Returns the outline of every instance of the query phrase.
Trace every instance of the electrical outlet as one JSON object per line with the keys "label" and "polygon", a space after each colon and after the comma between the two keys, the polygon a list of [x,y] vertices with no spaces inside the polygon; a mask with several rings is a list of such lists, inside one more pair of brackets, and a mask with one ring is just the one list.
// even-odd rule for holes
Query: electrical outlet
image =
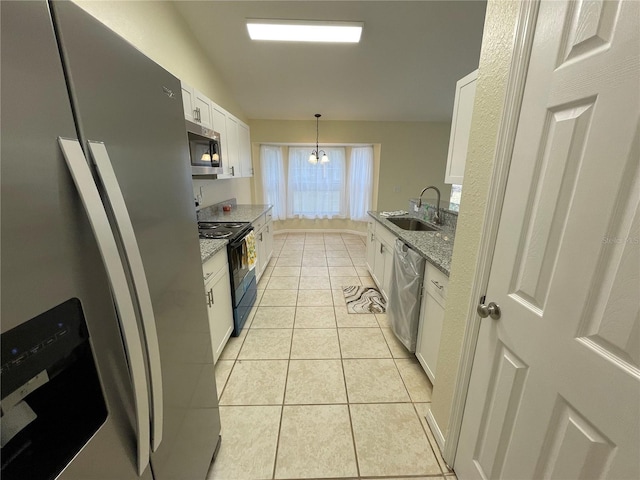
{"label": "electrical outlet", "polygon": [[418,208],[417,204],[414,204],[413,206],[414,212],[419,212],[419,206]]}

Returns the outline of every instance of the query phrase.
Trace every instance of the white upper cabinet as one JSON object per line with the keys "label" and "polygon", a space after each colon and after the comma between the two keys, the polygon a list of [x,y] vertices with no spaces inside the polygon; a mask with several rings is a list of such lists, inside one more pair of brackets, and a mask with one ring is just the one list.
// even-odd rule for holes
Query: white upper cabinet
{"label": "white upper cabinet", "polygon": [[241,176],[239,165],[239,159],[238,154],[239,150],[238,145],[238,120],[229,114],[227,114],[225,122],[226,122],[226,131],[225,135],[226,139],[226,154],[223,158],[223,174],[218,176],[218,178],[232,178]]}
{"label": "white upper cabinet", "polygon": [[223,172],[217,176],[221,179],[227,178],[248,177],[253,176],[251,156],[250,131],[249,126],[218,105],[196,89],[182,82],[182,95],[185,118],[190,121],[198,123],[219,133]]}
{"label": "white upper cabinet", "polygon": [[463,181],[469,138],[475,95],[477,75],[477,70],[457,81],[448,154],[447,165],[445,175],[445,183],[462,185]]}
{"label": "white upper cabinet", "polygon": [[238,131],[239,153],[239,164],[242,177],[249,177],[253,176],[253,170],[251,152],[250,131],[248,126],[242,122],[238,122]]}
{"label": "white upper cabinet", "polygon": [[192,122],[201,124],[208,128],[212,128],[212,103],[205,95],[187,84],[181,81],[183,108],[186,119]]}
{"label": "white upper cabinet", "polygon": [[194,89],[194,102],[195,100],[194,108],[198,123],[202,124],[206,128],[212,129],[212,105],[210,100],[204,95],[200,92]]}
{"label": "white upper cabinet", "polygon": [[186,119],[192,122],[196,122],[194,104],[195,104],[194,93],[194,89],[190,86],[181,81],[182,97],[184,114]]}

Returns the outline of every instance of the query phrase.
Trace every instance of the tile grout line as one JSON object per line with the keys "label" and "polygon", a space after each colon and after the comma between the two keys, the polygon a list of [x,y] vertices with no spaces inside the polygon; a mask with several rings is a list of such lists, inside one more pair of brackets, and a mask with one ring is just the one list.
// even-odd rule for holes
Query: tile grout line
{"label": "tile grout line", "polygon": [[[432,444],[430,440],[424,424],[421,419],[420,413],[418,411],[415,402],[413,402],[412,405],[417,416],[420,424],[421,425],[427,440],[427,442],[431,450],[435,460],[443,476],[446,475],[442,467],[442,466],[438,460],[437,455]],[[432,403],[430,402],[424,402],[427,403]]]}
{"label": "tile grout line", "polygon": [[343,380],[345,391],[346,398],[347,402],[347,409],[349,417],[349,420],[352,437],[352,441],[354,452],[354,456],[356,464],[357,475],[360,479],[361,475],[358,456],[352,417],[351,410],[351,406],[349,398],[349,393],[347,385],[345,369],[344,368],[344,358],[342,354],[342,346],[340,341],[339,332],[336,325],[336,333],[338,337],[338,342],[340,353],[340,360],[343,376]]}
{"label": "tile grout line", "polygon": [[[289,349],[289,353],[287,361],[287,367],[285,377],[284,392],[283,390],[282,400],[280,420],[278,430],[274,460],[272,479],[275,479],[278,457],[279,446],[281,433],[284,414],[287,387],[288,381],[288,377],[290,368],[292,347],[293,343],[293,328],[292,331]],[[294,326],[295,324],[295,313],[294,315]],[[297,299],[297,293],[296,296]]]}
{"label": "tile grout line", "polygon": [[[418,403],[431,403],[429,402],[394,401],[376,401],[374,402],[351,402],[347,403],[343,402],[317,403],[294,403],[286,404],[286,406],[316,406],[339,405],[381,405],[402,404],[404,405]],[[283,404],[277,403],[256,403],[254,404],[227,404],[221,406],[228,407],[249,407],[258,406],[262,407],[269,406],[280,406]],[[298,361],[297,359],[293,359],[291,360]]]}

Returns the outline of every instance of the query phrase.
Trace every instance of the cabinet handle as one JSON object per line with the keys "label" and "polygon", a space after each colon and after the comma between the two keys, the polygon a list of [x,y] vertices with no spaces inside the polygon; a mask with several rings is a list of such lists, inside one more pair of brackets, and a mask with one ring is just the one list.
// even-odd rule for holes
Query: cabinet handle
{"label": "cabinet handle", "polygon": [[208,290],[206,293],[207,303],[208,307],[211,307],[210,296]]}
{"label": "cabinet handle", "polygon": [[215,302],[213,293],[212,289],[212,287],[209,291],[211,302],[211,304],[212,306]]}
{"label": "cabinet handle", "polygon": [[267,233],[269,233],[269,227],[268,225],[266,231],[267,229]]}
{"label": "cabinet handle", "polygon": [[370,240],[371,242],[374,241],[374,235],[372,232],[370,235]]}
{"label": "cabinet handle", "polygon": [[384,253],[384,246],[381,242],[380,247],[380,252],[381,254]]}
{"label": "cabinet handle", "polygon": [[231,175],[234,176],[235,176],[235,167],[233,166],[231,166]]}
{"label": "cabinet handle", "polygon": [[261,232],[260,235],[259,240],[262,241],[263,241],[263,235]]}
{"label": "cabinet handle", "polygon": [[438,289],[442,290],[444,287],[445,286],[438,284],[440,283],[434,280],[431,280],[431,284],[432,282]]}

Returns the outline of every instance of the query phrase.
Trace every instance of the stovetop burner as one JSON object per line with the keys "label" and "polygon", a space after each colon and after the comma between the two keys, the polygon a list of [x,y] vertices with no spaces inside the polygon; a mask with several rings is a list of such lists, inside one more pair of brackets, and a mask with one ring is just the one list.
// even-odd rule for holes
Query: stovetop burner
{"label": "stovetop burner", "polygon": [[234,222],[220,222],[202,221],[197,223],[198,225],[200,238],[211,239],[229,239],[229,241],[233,241],[235,237],[243,234],[250,223]]}
{"label": "stovetop burner", "polygon": [[229,231],[215,231],[211,232],[206,230],[201,230],[200,229],[199,234],[201,238],[212,239],[222,239],[230,237],[233,233]]}
{"label": "stovetop burner", "polygon": [[221,222],[216,225],[223,227],[232,229],[244,227],[247,224],[245,223],[233,223]]}
{"label": "stovetop burner", "polygon": [[215,229],[220,228],[221,225],[219,223],[213,222],[199,222],[198,225],[199,229]]}

